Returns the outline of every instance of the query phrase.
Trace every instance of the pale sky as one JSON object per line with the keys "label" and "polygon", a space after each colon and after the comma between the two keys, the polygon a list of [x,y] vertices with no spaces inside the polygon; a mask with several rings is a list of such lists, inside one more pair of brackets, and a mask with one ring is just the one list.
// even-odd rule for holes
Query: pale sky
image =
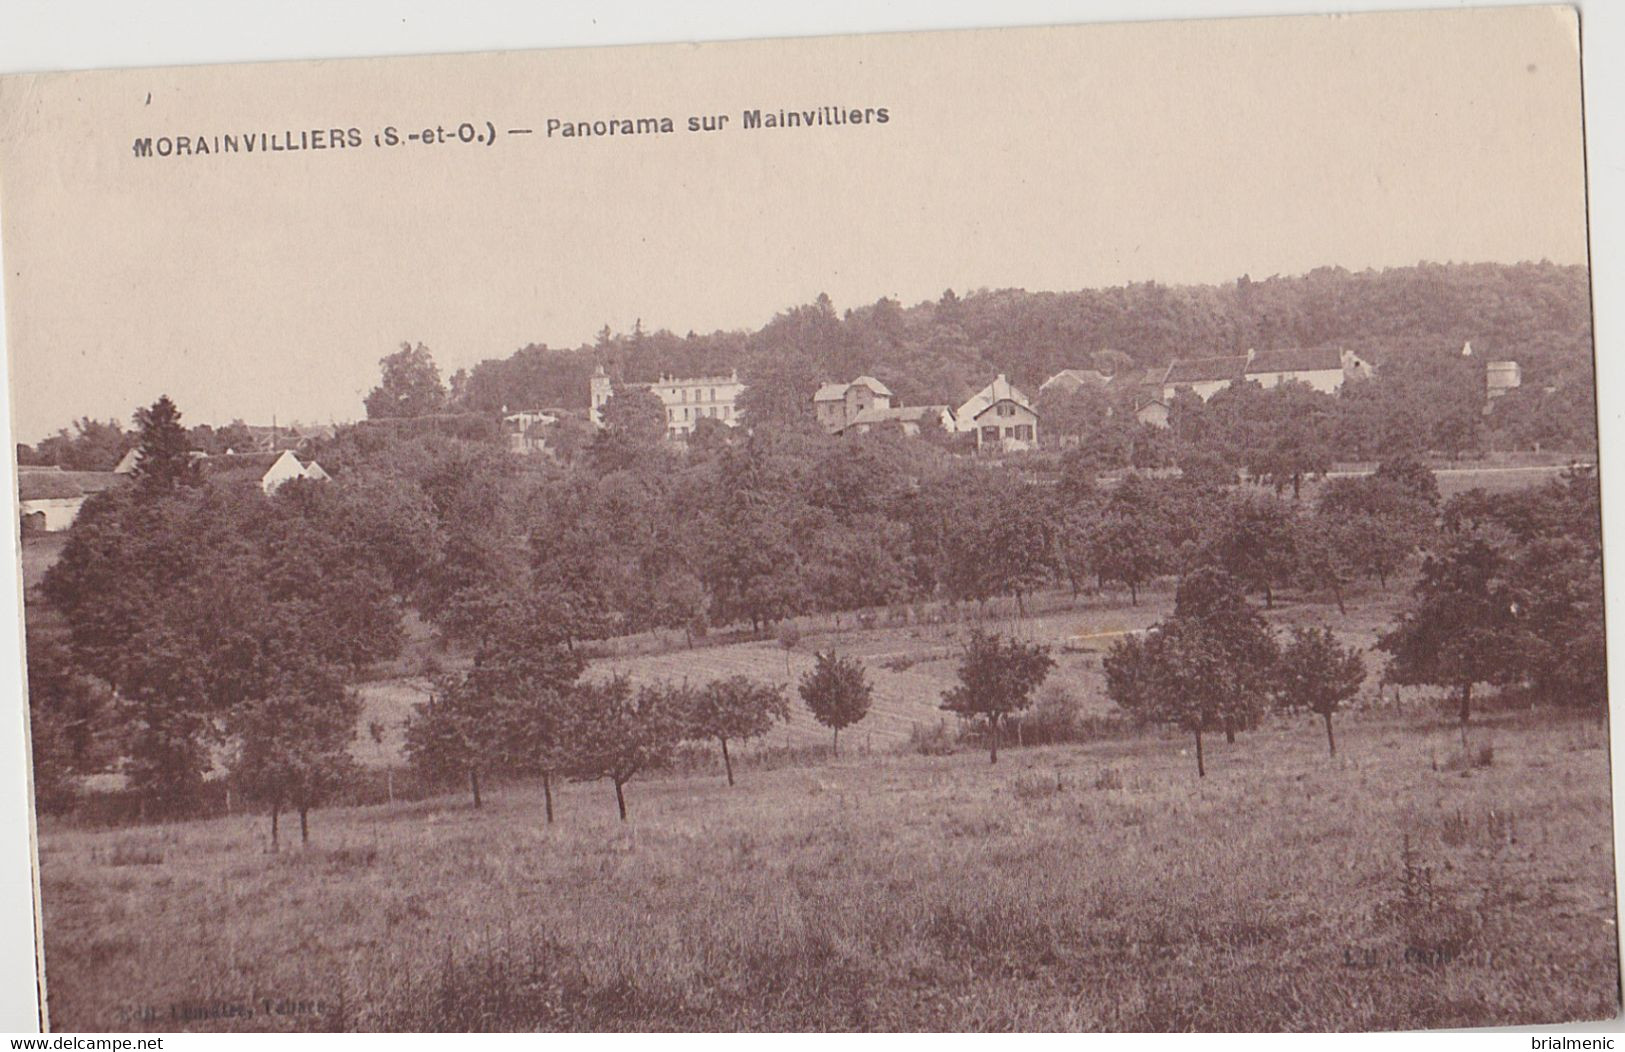
{"label": "pale sky", "polygon": [[[703,331],[751,327],[824,291],[844,310],[890,294],[911,305],[953,286],[1067,290],[1151,279],[1179,283],[1436,261],[1586,261],[1577,35],[1571,11],[1548,8],[1099,26],[98,73],[9,79],[0,88],[0,209],[16,438],[31,442],[82,415],[128,419],[134,408],[168,392],[191,423],[354,420],[382,357],[404,340],[428,344],[445,373],[535,342],[574,347],[603,325]],[[135,159],[133,139],[357,127],[366,143],[355,149]],[[374,132],[464,121],[537,130],[493,145],[374,147]],[[887,107],[886,125],[743,131],[742,110]],[[679,130],[669,135],[549,140],[546,121],[670,116]],[[685,132],[687,117],[729,114],[724,132]]]}

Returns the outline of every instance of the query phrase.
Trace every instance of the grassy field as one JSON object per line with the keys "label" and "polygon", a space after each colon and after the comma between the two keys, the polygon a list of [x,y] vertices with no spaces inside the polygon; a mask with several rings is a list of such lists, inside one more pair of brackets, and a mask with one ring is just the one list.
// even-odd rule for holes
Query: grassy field
{"label": "grassy field", "polygon": [[310,849],[267,853],[265,819],[248,817],[103,832],[45,828],[40,839],[50,1016],[55,1029],[872,1028],[979,1029],[1379,1029],[1551,1022],[1613,1015],[1618,985],[1606,734],[1596,723],[1502,715],[1472,731],[1471,751],[1430,714],[1382,712],[1345,720],[1332,763],[1316,723],[1284,720],[1210,751],[1210,777],[1198,782],[1186,740],[1160,736],[1007,752],[995,768],[976,751],[940,757],[879,753],[793,769],[747,767],[733,790],[711,773],[633,782],[630,824],[619,823],[606,785],[567,786],[555,827],[545,827],[535,786],[499,786],[477,812],[459,795],[415,804],[316,812]]}

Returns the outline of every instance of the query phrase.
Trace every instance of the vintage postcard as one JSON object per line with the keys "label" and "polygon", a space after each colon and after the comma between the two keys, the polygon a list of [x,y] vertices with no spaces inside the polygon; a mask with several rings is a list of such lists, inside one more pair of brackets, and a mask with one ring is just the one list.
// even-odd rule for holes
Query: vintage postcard
{"label": "vintage postcard", "polygon": [[1383,1031],[1613,1019],[1620,1007],[1579,22],[1572,8],[1518,7],[23,75],[0,80],[0,207],[39,898],[42,1024],[59,1031]]}

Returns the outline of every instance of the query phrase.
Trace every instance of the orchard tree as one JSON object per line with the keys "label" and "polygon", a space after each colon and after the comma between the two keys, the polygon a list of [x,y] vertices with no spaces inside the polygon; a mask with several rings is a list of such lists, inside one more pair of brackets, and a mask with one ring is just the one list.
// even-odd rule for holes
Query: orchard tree
{"label": "orchard tree", "polygon": [[1340,706],[1358,693],[1366,674],[1359,648],[1342,646],[1331,632],[1324,628],[1295,628],[1292,638],[1282,650],[1279,667],[1278,705],[1288,710],[1307,711],[1320,715],[1324,721],[1330,755],[1336,756],[1336,749],[1332,718]]}
{"label": "orchard tree", "polygon": [[724,762],[728,785],[733,787],[735,780],[728,745],[729,740],[744,741],[767,734],[775,723],[790,720],[789,702],[783,687],[753,680],[740,674],[707,683],[705,687],[692,692],[685,718],[685,736],[690,740],[714,741],[719,744]]}
{"label": "orchard tree", "polygon": [[1140,636],[1127,636],[1114,643],[1103,661],[1108,696],[1137,719],[1174,725],[1194,735],[1199,776],[1205,776],[1204,733],[1221,730],[1233,741],[1236,730],[1255,723],[1263,701],[1275,680],[1277,651],[1266,625],[1227,574],[1212,568],[1202,568],[1186,576],[1176,594],[1175,613]]}
{"label": "orchard tree", "polygon": [[249,798],[263,802],[270,810],[272,850],[279,847],[279,815],[284,808],[298,811],[302,844],[309,841],[308,813],[350,777],[356,767],[350,751],[361,706],[359,698],[332,669],[302,668],[284,674],[264,697],[251,700],[234,709],[229,719],[236,747],[230,773]]}
{"label": "orchard tree", "polygon": [[415,345],[403,341],[400,350],[380,359],[381,381],[366,397],[364,402],[368,418],[372,420],[428,416],[443,412],[447,406],[448,392],[430,352],[421,342]]}
{"label": "orchard tree", "polygon": [[1277,494],[1290,484],[1294,500],[1300,498],[1303,479],[1323,475],[1330,469],[1332,458],[1331,428],[1334,399],[1302,382],[1283,382],[1250,399],[1255,412],[1249,422],[1251,435],[1243,454],[1249,473],[1260,482],[1271,486]]}
{"label": "orchard tree", "polygon": [[1093,541],[1091,558],[1096,575],[1101,582],[1117,581],[1129,588],[1132,604],[1137,605],[1139,588],[1167,567],[1166,523],[1153,490],[1141,477],[1132,474],[1125,477],[1106,502]]}
{"label": "orchard tree", "polygon": [[1220,730],[1245,703],[1235,668],[1213,632],[1200,623],[1171,619],[1151,628],[1143,637],[1129,636],[1113,644],[1103,660],[1108,696],[1139,719],[1172,725],[1194,735],[1199,778],[1205,776],[1204,732]]}
{"label": "orchard tree", "polygon": [[567,773],[578,782],[608,778],[614,786],[620,820],[628,820],[624,786],[638,774],[667,765],[683,731],[684,712],[690,707],[689,690],[672,684],[651,684],[634,687],[629,678],[619,674],[606,682],[576,686],[568,703],[567,727],[570,761]]}
{"label": "orchard tree", "polygon": [[1505,558],[1490,543],[1478,537],[1462,536],[1425,560],[1409,606],[1394,627],[1379,636],[1377,647],[1390,655],[1385,679],[1401,685],[1433,685],[1451,688],[1457,693],[1459,721],[1464,725],[1470,720],[1473,687],[1479,683],[1502,684],[1518,678],[1521,662],[1529,647],[1529,638],[1519,618],[1518,592],[1510,586]]}
{"label": "orchard tree", "polygon": [[960,684],[943,694],[941,707],[967,720],[982,718],[989,728],[990,763],[996,763],[1000,722],[1031,705],[1033,691],[1042,683],[1054,666],[1047,647],[989,633],[977,628],[972,630],[959,670]]}
{"label": "orchard tree", "polygon": [[417,705],[406,721],[404,747],[409,763],[421,773],[435,780],[467,779],[475,809],[482,807],[481,774],[501,765],[509,721],[500,701],[465,674],[451,673],[439,679],[429,697]]}
{"label": "orchard tree", "polygon": [[1272,608],[1275,588],[1292,577],[1297,568],[1298,521],[1291,507],[1280,498],[1262,494],[1232,497],[1212,519],[1203,546],[1206,559],[1229,574],[1236,582],[1249,590],[1263,593],[1266,608]]}
{"label": "orchard tree", "polygon": [[840,730],[861,721],[867,714],[872,700],[872,687],[868,681],[862,663],[856,659],[839,657],[834,651],[816,653],[814,668],[801,679],[798,692],[818,722],[833,730],[833,752],[837,755]]}

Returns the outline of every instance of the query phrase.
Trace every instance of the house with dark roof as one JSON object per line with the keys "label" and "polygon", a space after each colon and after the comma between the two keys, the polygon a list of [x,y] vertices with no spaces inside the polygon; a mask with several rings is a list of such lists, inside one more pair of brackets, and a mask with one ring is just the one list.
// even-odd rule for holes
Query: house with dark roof
{"label": "house with dark roof", "polygon": [[67,471],[57,467],[24,467],[18,469],[19,512],[23,529],[27,531],[56,532],[71,526],[84,502],[90,495],[125,481],[124,477],[113,472]]}
{"label": "house with dark roof", "polygon": [[873,408],[892,408],[895,403],[895,396],[887,386],[873,376],[863,375],[848,383],[826,383],[820,386],[813,396],[815,414],[820,424],[830,433],[839,433],[856,420],[859,415]]}
{"label": "house with dark roof", "polygon": [[1160,384],[1162,402],[1169,404],[1180,390],[1189,390],[1205,401],[1235,381],[1255,381],[1267,389],[1288,382],[1304,383],[1323,393],[1336,393],[1348,378],[1371,376],[1371,366],[1352,352],[1327,348],[1311,349],[1284,349],[1260,352],[1250,349],[1243,355],[1212,356],[1192,359],[1176,359],[1170,363]]}
{"label": "house with dark roof", "polygon": [[946,405],[930,405],[899,407],[872,405],[852,418],[839,433],[846,434],[860,434],[889,429],[894,429],[906,436],[918,436],[924,428],[938,427],[945,432],[957,431],[953,408]]}

